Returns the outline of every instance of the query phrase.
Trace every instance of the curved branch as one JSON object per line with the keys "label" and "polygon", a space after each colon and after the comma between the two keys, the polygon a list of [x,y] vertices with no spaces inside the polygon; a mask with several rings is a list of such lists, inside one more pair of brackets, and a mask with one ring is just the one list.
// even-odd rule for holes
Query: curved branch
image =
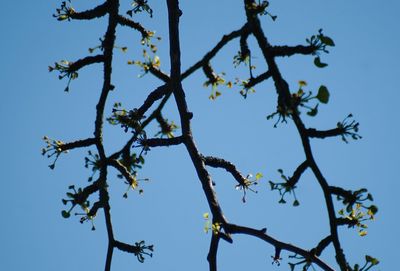
{"label": "curved branch", "polygon": [[86,66],[96,63],[100,63],[104,62],[104,55],[97,55],[95,56],[88,56],[71,63],[69,67],[68,66],[68,71],[73,72],[77,71]]}
{"label": "curved branch", "polygon": [[[339,240],[338,231],[336,221],[335,210],[329,189],[329,185],[320,170],[314,159],[306,129],[298,113],[291,97],[288,84],[283,78],[275,61],[273,52],[271,50],[271,46],[262,30],[260,22],[253,10],[246,8],[246,13],[248,22],[266,61],[274,81],[278,96],[278,106],[284,109],[291,109],[292,113],[291,115],[293,120],[300,135],[305,155],[310,167],[319,183],[323,192],[326,204],[329,219],[330,229],[332,240],[335,250],[336,256],[336,260],[342,271],[345,271],[349,268]],[[245,6],[250,7],[257,5],[254,0],[244,0]]]}
{"label": "curved branch", "polygon": [[[232,224],[228,224],[225,228],[229,233],[234,234],[245,234],[249,235],[254,236],[274,246],[278,250],[284,250],[289,251],[302,256],[307,259],[309,259],[316,264],[326,271],[334,271],[334,269],[320,259],[315,255],[309,251],[303,249],[288,243],[285,243],[276,239],[275,239],[267,234],[265,229],[259,230],[247,227]],[[279,255],[275,255],[276,258],[279,258]]]}
{"label": "curved branch", "polygon": [[140,106],[137,110],[138,115],[140,116],[144,116],[144,115],[149,108],[154,104],[154,102],[160,99],[165,95],[168,93],[168,85],[165,84],[157,88],[150,93],[144,102],[142,106]]}
{"label": "curved branch", "polygon": [[320,256],[325,248],[327,248],[332,241],[332,237],[330,235],[321,240],[315,248],[314,250],[316,255],[319,256]]}
{"label": "curved branch", "polygon": [[70,18],[72,19],[81,20],[88,20],[105,16],[107,14],[109,7],[109,1],[105,1],[104,3],[100,5],[93,9],[80,12],[74,12],[70,14]]}
{"label": "curved branch", "polygon": [[236,168],[236,166],[232,163],[223,159],[210,156],[202,156],[203,160],[206,165],[209,166],[217,168],[223,168],[227,171],[232,174],[232,175],[240,185],[245,185],[246,179]]}
{"label": "curved branch", "polygon": [[123,26],[127,26],[140,32],[143,38],[147,37],[149,35],[147,30],[139,23],[135,22],[132,20],[121,15],[118,15],[118,23]]}
{"label": "curved branch", "polygon": [[231,33],[224,35],[214,48],[204,55],[204,57],[192,66],[182,73],[182,79],[184,79],[194,72],[195,71],[208,63],[218,52],[220,50],[230,41],[236,38],[241,36],[244,33],[248,31],[248,27],[247,23],[238,30],[232,31]]}

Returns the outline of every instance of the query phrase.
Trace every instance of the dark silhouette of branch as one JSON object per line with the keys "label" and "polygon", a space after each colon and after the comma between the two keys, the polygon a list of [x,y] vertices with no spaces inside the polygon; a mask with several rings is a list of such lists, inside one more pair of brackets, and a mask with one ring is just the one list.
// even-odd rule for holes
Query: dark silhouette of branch
{"label": "dark silhouette of branch", "polygon": [[147,111],[154,103],[156,101],[160,99],[165,95],[167,94],[169,89],[167,85],[162,85],[151,92],[146,99],[142,106],[137,109],[137,113],[139,117],[144,116],[144,115]]}
{"label": "dark silhouette of branch", "polygon": [[105,1],[104,3],[100,5],[93,9],[80,12],[75,12],[71,13],[70,18],[78,20],[89,20],[102,17],[106,15],[109,7],[109,1]]}
{"label": "dark silhouette of branch", "polygon": [[119,15],[118,18],[118,22],[120,25],[129,27],[136,30],[140,32],[143,38],[145,38],[149,35],[147,30],[139,23],[135,22],[132,20],[123,16]]}
{"label": "dark silhouette of branch", "polygon": [[212,234],[209,250],[209,252],[207,258],[207,259],[209,263],[209,270],[212,271],[217,271],[217,255],[219,242],[219,238],[218,234]]}
{"label": "dark silhouette of branch", "polygon": [[102,55],[98,55],[94,56],[88,56],[84,58],[78,60],[70,64],[69,69],[71,72],[80,70],[83,67],[96,63],[102,63],[104,60],[104,56]]}
{"label": "dark silhouette of branch", "polygon": [[327,248],[332,241],[332,239],[330,235],[321,240],[315,248],[314,251],[315,251],[315,255],[320,256],[325,248]]}
{"label": "dark silhouette of branch", "polygon": [[248,82],[249,83],[246,83],[244,87],[248,89],[253,87],[258,84],[270,78],[271,77],[271,73],[268,71],[261,74],[256,77],[252,77]]}
{"label": "dark silhouette of branch", "polygon": [[[302,256],[305,258],[310,260],[315,263],[319,266],[324,270],[329,271],[335,270],[321,260],[315,255],[306,250],[300,248],[291,244],[282,242],[272,237],[267,234],[265,229],[259,230],[247,227],[231,224],[226,225],[226,229],[229,233],[234,234],[245,234],[249,235],[254,236],[272,245],[276,248],[278,252],[281,250],[285,250]],[[279,261],[279,253],[274,258]]]}
{"label": "dark silhouette of branch", "polygon": [[[344,254],[339,240],[334,207],[332,199],[329,190],[329,186],[316,163],[314,159],[306,130],[302,121],[299,116],[291,97],[288,84],[283,78],[275,61],[273,52],[271,50],[271,46],[268,41],[262,30],[259,19],[255,15],[253,10],[246,8],[247,19],[253,34],[256,39],[266,61],[274,81],[278,96],[278,105],[285,109],[290,108],[292,113],[291,116],[300,135],[305,154],[310,167],[319,183],[323,191],[328,212],[331,235],[336,254],[336,259],[342,271],[346,271],[348,268],[348,264]],[[255,1],[251,0],[244,0],[245,6],[250,7],[256,5]]]}
{"label": "dark silhouette of branch", "polygon": [[294,187],[297,183],[299,180],[301,176],[308,167],[308,162],[307,160],[300,164],[293,174],[293,176],[289,178],[288,184],[290,185],[288,186]]}
{"label": "dark silhouette of branch", "polygon": [[293,55],[298,54],[308,55],[313,54],[317,51],[318,47],[314,46],[308,46],[299,45],[295,46],[272,46],[271,49],[271,53],[276,57],[288,57]]}
{"label": "dark silhouette of branch", "polygon": [[179,137],[167,138],[154,138],[146,139],[141,142],[144,146],[150,147],[169,146],[182,144],[184,142],[184,138],[181,136],[177,136]]}
{"label": "dark silhouette of branch", "polygon": [[309,137],[316,138],[320,138],[322,139],[328,137],[333,137],[342,135],[345,131],[343,128],[336,128],[328,130],[322,131],[311,128],[307,128],[306,132]]}
{"label": "dark silhouette of branch", "polygon": [[232,174],[232,175],[236,180],[239,184],[244,185],[246,181],[244,176],[237,170],[235,165],[232,163],[223,159],[209,156],[203,157],[204,163],[208,166],[214,167],[217,168],[223,168],[227,171]]}
{"label": "dark silhouette of branch", "polygon": [[230,41],[238,37],[239,37],[244,33],[248,31],[248,28],[246,23],[243,27],[230,33],[231,34],[224,35],[222,38],[213,49],[208,52],[202,59],[197,62],[192,66],[182,73],[182,79],[184,79],[194,72],[195,71],[208,63],[225,45]]}
{"label": "dark silhouette of branch", "polygon": [[162,81],[166,83],[169,82],[170,79],[168,75],[164,73],[159,69],[155,68],[152,66],[149,67],[149,72]]}
{"label": "dark silhouette of branch", "polygon": [[167,0],[169,27],[170,59],[171,63],[171,85],[180,117],[182,128],[181,128],[186,148],[190,156],[200,181],[211,211],[215,220],[220,222],[226,225],[226,219],[223,214],[212,186],[212,181],[210,176],[205,167],[201,156],[193,139],[191,129],[190,120],[192,116],[191,112],[189,112],[181,82],[180,44],[179,35],[179,18],[182,12],[179,8],[178,0]]}
{"label": "dark silhouette of branch", "polygon": [[112,166],[117,169],[130,185],[133,183],[137,182],[136,181],[134,176],[132,176],[128,169],[119,161],[117,160],[112,160],[108,163]]}
{"label": "dark silhouette of branch", "polygon": [[61,150],[62,151],[73,150],[71,149],[79,148],[88,147],[95,144],[96,142],[95,138],[88,138],[88,139],[73,141],[75,142],[66,143],[62,144],[59,146]]}
{"label": "dark silhouette of branch", "polygon": [[[368,218],[353,215],[361,208],[365,209],[372,220],[378,208],[373,205],[364,205],[364,201],[373,199],[365,188],[353,191],[329,185],[314,158],[310,142],[311,138],[323,138],[339,136],[347,143],[346,136],[359,140],[358,129],[359,123],[351,119],[351,114],[337,124],[337,128],[323,131],[306,127],[299,113],[299,106],[308,107],[304,104],[315,97],[322,103],[327,103],[329,96],[327,88],[320,90],[316,97],[306,96],[301,89],[296,93],[292,93],[276,62],[276,57],[289,57],[297,54],[314,55],[327,51],[325,47],[334,45],[333,41],[319,30],[318,35],[308,40],[309,46],[274,46],[270,44],[261,26],[258,15],[269,15],[273,21],[277,18],[267,11],[268,1],[243,0],[246,20],[241,28],[223,36],[219,42],[198,61],[182,73],[181,64],[179,20],[182,13],[179,6],[179,0],[167,0],[170,68],[170,76],[162,71],[150,60],[150,64],[140,62],[144,71],[161,80],[163,84],[150,92],[140,107],[130,110],[120,109],[121,103],[115,103],[109,122],[114,125],[119,124],[124,131],[133,133],[129,140],[123,144],[121,148],[107,157],[103,140],[103,129],[109,92],[115,88],[112,82],[113,51],[115,47],[117,25],[126,26],[142,34],[142,45],[150,47],[154,54],[157,48],[151,42],[154,32],[146,30],[141,24],[119,14],[119,0],[108,0],[91,10],[76,12],[65,0],[54,16],[59,21],[75,19],[80,20],[89,20],[108,15],[107,29],[101,47],[103,54],[85,57],[74,62],[62,61],[49,68],[49,71],[58,70],[61,78],[67,77],[70,81],[78,77],[77,71],[86,66],[96,63],[103,63],[103,83],[96,107],[96,114],[94,126],[94,137],[67,143],[44,137],[47,147],[42,149],[42,154],[56,159],[49,167],[54,170],[55,162],[60,154],[76,148],[95,146],[98,153],[88,152],[90,157],[85,159],[85,167],[91,166],[94,174],[88,179],[91,181],[95,173],[99,172],[98,180],[77,191],[73,185],[69,187],[74,193],[67,192],[68,199],[63,199],[64,204],[72,203],[71,210],[61,212],[66,219],[70,216],[70,211],[79,204],[85,212],[81,222],[92,219],[101,208],[104,212],[108,243],[105,265],[105,271],[111,270],[112,257],[115,248],[135,255],[140,263],[148,256],[152,257],[153,245],[146,245],[143,240],[132,245],[115,239],[111,214],[108,168],[113,166],[118,172],[118,177],[124,178],[130,189],[137,187],[138,181],[137,174],[145,161],[145,156],[150,148],[179,145],[184,145],[194,167],[212,215],[212,224],[210,228],[206,223],[206,231],[212,230],[209,250],[207,258],[210,271],[217,271],[217,259],[220,239],[232,243],[234,234],[242,234],[256,237],[275,247],[275,253],[272,257],[274,262],[279,264],[282,250],[291,252],[303,259],[297,263],[289,263],[292,269],[298,264],[306,264],[304,268],[314,263],[326,271],[334,270],[318,257],[330,244],[334,246],[336,261],[341,271],[353,270],[347,261],[340,242],[338,226],[356,227],[365,226],[360,223]],[[239,172],[235,164],[224,159],[211,156],[203,156],[197,147],[191,127],[192,123],[193,113],[189,110],[182,81],[201,67],[212,87],[225,81],[212,69],[211,63],[216,55],[231,41],[239,37],[240,50],[234,58],[234,66],[244,63],[248,64],[250,76],[241,86],[247,90],[268,79],[273,79],[277,95],[277,111],[272,116],[278,114],[281,120],[292,119],[300,137],[305,159],[296,169],[291,177],[287,177],[279,170],[285,182],[281,183],[270,182],[272,190],[279,190],[284,204],[283,195],[287,192],[292,192],[307,169],[311,170],[322,191],[329,220],[329,235],[321,240],[314,249],[308,250],[279,240],[268,234],[266,228],[260,230],[230,223],[224,214],[216,194],[211,176],[207,170],[207,166],[226,169],[238,183],[237,187],[245,191],[250,185],[258,183],[259,175],[254,182]],[[249,36],[253,35],[267,65],[266,71],[254,77],[252,73],[251,56],[252,49],[248,43]],[[180,136],[174,136],[173,132],[179,127],[163,117],[163,108],[173,94],[180,121]],[[152,18],[153,10],[146,1],[134,1],[132,10],[127,11],[129,15],[140,12],[147,12]],[[152,123],[159,125],[161,131],[153,138],[147,138],[147,126]],[[338,212],[342,217],[337,218],[333,199],[335,195],[346,207]],[[99,199],[89,208],[89,197],[98,192]],[[158,101],[158,105],[152,112],[148,112]],[[317,68],[323,64],[313,61]],[[295,196],[294,207],[299,204]],[[378,261],[373,261],[372,265],[376,265]],[[208,220],[208,213],[203,216]]]}

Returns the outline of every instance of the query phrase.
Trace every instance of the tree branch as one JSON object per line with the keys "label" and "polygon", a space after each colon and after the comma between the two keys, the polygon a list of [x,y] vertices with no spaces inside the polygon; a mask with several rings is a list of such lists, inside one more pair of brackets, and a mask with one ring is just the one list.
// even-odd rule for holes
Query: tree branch
{"label": "tree branch", "polygon": [[328,184],[317,165],[312,154],[309,138],[303,123],[299,116],[295,106],[291,98],[291,94],[287,83],[283,78],[275,61],[273,52],[271,50],[271,46],[263,32],[260,22],[257,16],[250,7],[257,5],[254,0],[244,0],[246,8],[246,13],[248,22],[266,61],[270,72],[274,81],[278,96],[278,105],[284,110],[289,109],[292,113],[291,115],[293,120],[300,135],[305,154],[310,167],[319,183],[323,192],[327,208],[332,239],[336,254],[336,259],[342,271],[347,271],[348,265],[339,240],[338,231],[336,223],[335,211]]}
{"label": "tree branch", "polygon": [[248,89],[255,86],[256,85],[270,78],[271,76],[271,75],[270,71],[267,71],[261,74],[256,77],[252,77],[244,87]]}
{"label": "tree branch", "polygon": [[[274,246],[276,249],[289,251],[302,256],[307,259],[309,259],[316,264],[326,271],[334,271],[334,269],[329,266],[315,255],[306,250],[300,248],[291,244],[280,241],[270,236],[266,233],[265,229],[261,230],[257,230],[252,228],[231,224],[227,224],[225,229],[228,233],[235,234],[245,234],[249,235],[254,236]],[[279,255],[275,255],[275,258],[279,258]]]}
{"label": "tree branch", "polygon": [[232,163],[223,159],[210,156],[202,156],[203,160],[206,165],[209,166],[216,168],[223,168],[227,171],[232,174],[232,175],[235,179],[240,185],[245,185],[246,179],[236,168],[236,166]]}
{"label": "tree branch", "polygon": [[296,46],[272,46],[270,49],[273,56],[278,57],[288,57],[297,54],[309,55],[315,53],[318,49],[318,47],[310,45],[308,46],[298,45]]}
{"label": "tree branch", "polygon": [[94,138],[86,138],[88,139],[74,141],[74,142],[67,143],[59,145],[59,147],[61,150],[62,151],[71,150],[77,148],[79,148],[88,147],[95,144],[96,143],[96,139]]}
{"label": "tree branch", "polygon": [[146,139],[141,142],[144,145],[142,146],[151,147],[170,146],[174,145],[178,145],[183,143],[184,139],[182,136],[177,136],[179,137],[167,138],[154,138]]}
{"label": "tree branch", "polygon": [[321,240],[318,244],[314,249],[315,255],[320,256],[325,248],[327,248],[332,241],[332,237],[330,235]]}
{"label": "tree branch", "polygon": [[207,259],[209,263],[209,271],[217,271],[217,255],[219,242],[219,238],[217,234],[212,233],[212,235],[210,243],[209,252],[207,258]]}
{"label": "tree branch", "polygon": [[340,127],[332,129],[322,131],[312,128],[308,128],[306,131],[307,135],[312,138],[320,138],[322,139],[328,137],[333,137],[343,135],[345,132],[346,131],[342,128],[338,128]]}
{"label": "tree branch", "polygon": [[87,66],[96,63],[100,63],[104,62],[104,55],[98,55],[94,56],[88,56],[84,58],[78,60],[74,62],[71,62],[70,66],[68,67],[68,71],[70,72],[74,72],[79,70],[85,66]]}
{"label": "tree branch", "polygon": [[293,174],[292,177],[289,178],[288,182],[291,187],[294,187],[297,183],[299,180],[301,176],[308,167],[308,162],[307,160],[300,164]]}
{"label": "tree branch", "polygon": [[165,95],[167,94],[169,89],[168,85],[165,84],[157,88],[150,93],[144,102],[142,106],[137,109],[137,112],[139,116],[144,116],[144,115],[147,111],[154,103],[156,101],[160,99]]}
{"label": "tree branch", "polygon": [[170,58],[171,64],[171,85],[180,116],[181,124],[182,134],[186,148],[190,156],[198,176],[207,199],[208,204],[215,220],[223,224],[226,224],[226,219],[219,204],[214,190],[212,186],[212,180],[204,165],[203,161],[192,136],[190,121],[192,114],[188,109],[183,88],[181,82],[180,44],[179,33],[179,18],[182,13],[179,7],[178,0],[167,0],[169,27]]}
{"label": "tree branch", "polygon": [[84,11],[82,12],[73,12],[70,16],[70,18],[78,20],[90,20],[96,18],[102,17],[107,14],[107,13],[109,6],[109,1],[105,1],[104,3],[100,5],[93,9]]}
{"label": "tree branch", "polygon": [[118,15],[118,22],[120,25],[129,27],[136,30],[140,32],[142,36],[142,38],[145,38],[149,36],[149,34],[147,30],[139,23],[135,22],[132,20],[121,15]]}
{"label": "tree branch", "polygon": [[214,48],[204,55],[204,57],[189,68],[182,74],[182,79],[184,79],[194,72],[195,71],[208,63],[228,42],[236,38],[241,36],[244,33],[248,31],[248,25],[246,24],[243,26],[238,30],[232,31],[231,33],[224,35]]}

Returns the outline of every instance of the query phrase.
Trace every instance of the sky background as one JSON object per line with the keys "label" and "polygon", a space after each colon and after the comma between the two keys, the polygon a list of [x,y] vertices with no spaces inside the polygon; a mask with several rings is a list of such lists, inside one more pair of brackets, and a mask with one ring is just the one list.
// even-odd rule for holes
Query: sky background
{"label": "sky background", "polygon": [[[96,231],[92,232],[89,222],[81,225],[78,217],[63,219],[60,214],[64,207],[61,201],[71,184],[81,187],[86,185],[91,172],[83,167],[87,150],[76,150],[61,156],[53,172],[47,166],[53,161],[41,156],[44,135],[67,142],[90,137],[94,129],[95,108],[102,82],[101,65],[84,68],[71,84],[69,93],[65,93],[66,80],[59,81],[56,73],[49,73],[47,67],[62,59],[75,60],[88,55],[88,48],[97,46],[106,28],[105,18],[88,22],[58,22],[51,16],[62,1],[5,1],[0,12],[0,56],[2,60],[0,114],[2,131],[0,135],[1,162],[0,231],[0,270],[103,270],[107,243],[102,211],[95,219]],[[399,2],[394,0],[381,1],[314,1],[272,0],[269,11],[279,17],[274,23],[267,15],[260,18],[270,43],[277,45],[305,44],[305,40],[321,29],[337,43],[322,60],[330,65],[326,69],[315,68],[311,55],[277,59],[283,75],[293,91],[297,91],[299,79],[309,82],[306,90],[316,91],[322,83],[329,88],[331,96],[328,105],[320,105],[318,117],[313,118],[302,115],[307,126],[322,129],[333,128],[351,112],[360,123],[361,140],[344,143],[338,138],[312,141],[313,151],[318,164],[330,184],[350,189],[369,188],[379,209],[376,221],[370,222],[367,237],[359,237],[355,229],[340,228],[342,245],[351,264],[363,263],[365,253],[377,258],[382,262],[375,270],[396,270],[398,265],[399,185],[397,172],[399,167],[400,135],[398,106],[400,95],[398,90],[400,34]],[[183,82],[189,107],[193,113],[193,134],[200,150],[205,155],[213,155],[234,162],[243,174],[262,172],[264,176],[257,188],[258,194],[248,192],[246,204],[241,202],[242,192],[235,190],[235,181],[224,170],[210,169],[222,207],[230,222],[257,228],[266,228],[273,237],[306,248],[313,248],[329,231],[322,194],[313,175],[308,170],[301,179],[296,194],[301,204],[297,207],[279,204],[278,192],[269,190],[268,180],[279,181],[279,167],[289,176],[304,159],[299,137],[292,122],[273,128],[274,121],[266,121],[266,116],[275,111],[276,95],[271,81],[258,85],[255,92],[245,100],[240,96],[238,88],[221,88],[222,95],[214,102],[208,99],[212,89],[201,86],[207,78],[199,71]],[[204,220],[202,214],[209,211],[194,169],[183,146],[150,150],[139,176],[151,180],[143,185],[144,195],[133,192],[124,200],[125,185],[111,169],[109,179],[115,235],[117,239],[131,243],[142,240],[155,245],[155,256],[142,264],[132,255],[114,251],[113,270],[206,270],[210,235],[203,232]],[[183,71],[197,61],[218,42],[223,35],[240,28],[245,22],[242,1],[216,0],[212,1],[181,1],[181,42]],[[139,78],[140,68],[126,65],[127,60],[141,60],[140,34],[120,26],[116,45],[129,47],[127,53],[115,50],[113,82],[117,89],[110,94],[106,111],[109,116],[113,102],[120,102],[128,109],[140,106],[147,94],[162,83],[149,75]],[[287,253],[283,253],[282,266],[271,265],[272,246],[247,236],[234,236],[234,245],[221,242],[219,253],[219,270],[288,270]],[[166,1],[148,1],[154,11],[153,20],[144,14],[134,18],[163,38],[158,43],[162,71],[169,72]],[[246,78],[246,70],[243,66],[233,69],[232,61],[239,48],[238,39],[228,45],[212,62],[216,73],[227,72],[226,79]],[[106,150],[109,154],[121,147],[129,136],[118,127],[106,126],[104,136]],[[252,54],[257,74],[264,72],[265,68],[260,51],[255,49]],[[72,2],[77,11],[93,7],[102,2],[81,0]],[[172,99],[166,106],[164,116],[170,120],[179,121]],[[333,265],[333,249],[328,249],[321,257]],[[128,9],[131,1],[121,1],[121,13]],[[155,125],[149,128],[148,135],[154,135],[159,128]]]}

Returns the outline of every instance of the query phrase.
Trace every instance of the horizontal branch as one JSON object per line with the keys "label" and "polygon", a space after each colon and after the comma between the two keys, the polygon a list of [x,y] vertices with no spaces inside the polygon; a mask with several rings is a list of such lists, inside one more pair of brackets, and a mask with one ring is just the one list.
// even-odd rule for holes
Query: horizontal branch
{"label": "horizontal branch", "polygon": [[329,187],[329,192],[332,194],[343,197],[344,198],[352,198],[353,196],[353,194],[351,190],[346,190],[340,187],[330,186]]}
{"label": "horizontal branch", "polygon": [[281,57],[288,57],[297,54],[309,55],[314,53],[319,49],[315,46],[308,45],[310,46],[296,45],[298,46],[273,46],[270,48],[270,52],[274,55],[272,56]]}
{"label": "horizontal branch", "polygon": [[223,168],[227,171],[232,174],[232,175],[236,180],[239,184],[244,185],[246,181],[245,177],[237,170],[235,165],[232,163],[223,159],[210,156],[202,156],[203,160],[205,164],[205,165],[210,166],[216,168]]}
{"label": "horizontal branch", "polygon": [[342,128],[338,127],[333,129],[321,131],[313,128],[308,128],[306,131],[306,133],[309,137],[314,138],[320,138],[322,139],[328,137],[333,137],[343,135],[343,133],[346,131]]}
{"label": "horizontal branch", "polygon": [[[258,230],[247,227],[232,224],[224,225],[224,229],[229,233],[234,234],[245,234],[249,235],[254,236],[274,246],[277,251],[282,250],[289,251],[302,256],[307,259],[308,259],[316,264],[326,271],[334,271],[334,269],[320,259],[314,254],[309,251],[303,249],[298,247],[291,244],[282,242],[266,234],[266,229]],[[275,255],[276,258],[279,258],[279,255]]]}
{"label": "horizontal branch", "polygon": [[126,252],[136,254],[140,252],[140,248],[137,246],[130,245],[119,241],[115,240],[113,245],[120,250]]}
{"label": "horizontal branch", "polygon": [[167,138],[154,138],[142,140],[141,144],[147,147],[152,147],[167,146],[178,145],[183,143],[184,142],[184,138],[181,136],[177,136],[179,137]]}
{"label": "horizontal branch", "polygon": [[68,69],[69,72],[74,72],[80,70],[82,67],[90,65],[95,63],[99,63],[104,62],[104,55],[97,55],[95,56],[88,56],[71,63]]}
{"label": "horizontal branch", "polygon": [[248,31],[248,27],[247,23],[238,30],[233,31],[230,33],[223,36],[222,38],[213,49],[204,55],[204,57],[184,72],[182,74],[181,78],[183,79],[187,77],[195,71],[208,63],[218,52],[220,50],[230,41],[236,38],[241,36],[244,32]]}
{"label": "horizontal branch", "polygon": [[93,9],[84,11],[82,12],[73,12],[68,16],[72,19],[81,20],[88,20],[101,17],[107,14],[107,12],[109,8],[109,1],[105,1],[104,3],[100,5]]}
{"label": "horizontal branch", "polygon": [[342,225],[340,226],[346,225],[350,227],[354,226],[356,225],[358,221],[356,219],[352,220],[348,218],[344,217],[340,217],[342,218],[337,218],[336,222],[338,226],[339,225]]}
{"label": "horizontal branch", "polygon": [[90,146],[96,144],[96,139],[94,138],[86,138],[88,139],[73,141],[75,142],[66,143],[58,146],[61,149],[60,152],[69,150],[77,148],[81,148]]}

